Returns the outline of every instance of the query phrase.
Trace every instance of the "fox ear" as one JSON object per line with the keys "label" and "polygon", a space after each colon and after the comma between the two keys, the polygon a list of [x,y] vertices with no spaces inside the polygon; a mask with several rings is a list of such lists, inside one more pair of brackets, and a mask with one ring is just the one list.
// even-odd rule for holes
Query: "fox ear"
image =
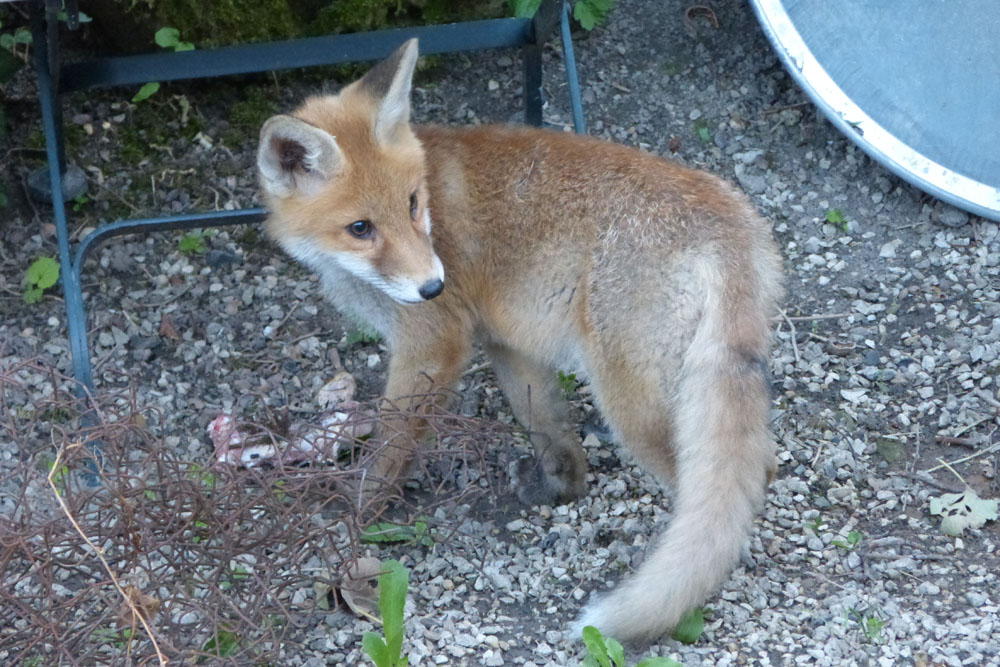
{"label": "fox ear", "polygon": [[285,115],[278,115],[269,119],[261,129],[258,157],[258,165],[262,186],[271,194],[278,197],[285,197],[297,192],[308,194],[339,173],[345,164],[343,155],[333,136],[321,129],[297,118]]}
{"label": "fox ear", "polygon": [[391,143],[396,136],[396,132],[409,123],[411,82],[418,55],[418,40],[414,38],[407,41],[390,56],[373,67],[359,82],[359,87],[367,91],[376,101],[376,108],[373,129],[376,140],[382,143]]}

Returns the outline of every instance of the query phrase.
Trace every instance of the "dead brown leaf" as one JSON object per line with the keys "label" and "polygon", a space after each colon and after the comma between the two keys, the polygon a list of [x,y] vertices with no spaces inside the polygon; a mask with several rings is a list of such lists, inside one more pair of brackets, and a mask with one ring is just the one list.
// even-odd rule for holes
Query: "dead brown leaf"
{"label": "dead brown leaf", "polygon": [[157,598],[142,593],[136,586],[128,585],[123,588],[129,600],[120,603],[117,614],[120,625],[132,627],[141,623],[136,616],[136,612],[148,622],[158,613],[161,603]]}
{"label": "dead brown leaf", "polygon": [[159,330],[160,335],[175,341],[181,341],[181,335],[172,319],[169,315],[162,315]]}
{"label": "dead brown leaf", "polygon": [[380,559],[372,557],[363,557],[357,559],[356,563],[349,568],[347,573],[340,583],[340,592],[348,606],[355,614],[376,622],[380,622],[378,612],[378,598],[377,577],[382,573],[383,569]]}

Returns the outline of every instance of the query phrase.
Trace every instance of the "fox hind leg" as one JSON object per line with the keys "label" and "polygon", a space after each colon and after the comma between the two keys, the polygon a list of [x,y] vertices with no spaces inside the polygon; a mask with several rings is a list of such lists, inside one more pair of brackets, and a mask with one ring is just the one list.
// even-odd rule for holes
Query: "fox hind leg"
{"label": "fox hind leg", "polygon": [[536,457],[522,460],[517,469],[518,497],[527,504],[552,504],[566,502],[583,494],[585,489],[586,458],[569,419],[569,407],[558,384],[555,370],[542,366],[527,356],[503,345],[489,344],[486,348],[499,382],[519,422],[530,431]]}

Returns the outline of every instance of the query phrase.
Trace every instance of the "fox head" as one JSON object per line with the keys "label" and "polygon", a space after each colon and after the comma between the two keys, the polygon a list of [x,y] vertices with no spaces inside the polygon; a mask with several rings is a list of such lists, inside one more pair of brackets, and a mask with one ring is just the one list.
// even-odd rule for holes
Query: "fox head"
{"label": "fox head", "polygon": [[359,80],[344,88],[338,95],[312,97],[291,115],[278,115],[268,120],[262,127],[257,161],[260,180],[271,213],[267,225],[269,234],[291,255],[321,273],[332,264],[381,290],[399,303],[412,304],[436,297],[444,288],[444,269],[431,244],[431,226],[423,149],[409,125],[411,80],[418,53],[417,39],[411,39]]}

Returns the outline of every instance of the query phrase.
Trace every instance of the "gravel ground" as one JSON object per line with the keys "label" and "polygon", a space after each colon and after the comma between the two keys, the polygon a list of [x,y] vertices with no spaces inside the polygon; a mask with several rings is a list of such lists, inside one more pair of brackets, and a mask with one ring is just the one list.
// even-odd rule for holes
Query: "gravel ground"
{"label": "gravel ground", "polygon": [[[744,3],[709,2],[719,23],[675,0],[621,0],[608,25],[576,40],[589,132],[737,180],[772,223],[786,260],[788,295],[773,351],[774,421],[782,464],[740,566],[713,599],[705,635],[691,647],[669,639],[629,654],[670,656],[690,665],[769,664],[1000,665],[997,522],[948,538],[929,511],[929,500],[963,484],[937,460],[967,459],[952,466],[981,497],[997,498],[998,372],[1000,368],[1000,237],[998,226],[931,199],[872,162],[826,122],[784,72]],[[205,253],[180,253],[177,234],[115,241],[93,255],[85,275],[98,388],[136,387],[139,402],[162,410],[163,418],[149,427],[196,460],[212,457],[204,427],[221,411],[267,403],[309,410],[337,352],[367,399],[379,393],[387,355],[377,343],[355,342],[344,334],[350,328],[318,297],[316,280],[249,229],[238,228],[207,234]],[[560,634],[592,590],[603,589],[633,567],[669,518],[669,500],[655,482],[612,449],[587,439],[593,485],[588,497],[565,507],[522,508],[502,501],[494,511],[458,508],[468,519],[452,539],[431,547],[382,547],[373,554],[401,558],[411,570],[406,646],[413,665],[578,665],[582,647]],[[256,204],[251,121],[233,114],[233,100],[284,110],[325,84],[319,75],[283,74],[275,78],[169,89],[144,107],[113,93],[74,98],[66,119],[83,139],[76,155],[90,178],[90,200],[78,203],[81,226],[136,211],[247,207]],[[5,179],[13,200],[0,225],[0,347],[8,361],[36,356],[53,368],[69,369],[68,347],[58,295],[28,308],[20,299],[23,270],[35,256],[54,253],[49,215],[20,196],[20,180],[38,155],[13,149]],[[420,120],[461,124],[509,121],[520,105],[520,62],[514,53],[485,52],[447,58],[418,78],[414,110]],[[305,650],[287,658],[287,664],[362,664],[360,637],[373,624],[339,611],[312,615]],[[464,412],[510,421],[488,368],[468,374],[462,387]],[[570,123],[558,50],[547,54],[547,120],[556,126]],[[29,91],[13,110],[7,148],[28,145],[34,129]],[[0,466],[40,443],[0,443]],[[25,379],[40,398],[48,379],[41,373]],[[584,386],[575,397],[581,419],[590,411]],[[168,124],[143,120],[155,110]],[[137,138],[149,154],[128,149]]]}

